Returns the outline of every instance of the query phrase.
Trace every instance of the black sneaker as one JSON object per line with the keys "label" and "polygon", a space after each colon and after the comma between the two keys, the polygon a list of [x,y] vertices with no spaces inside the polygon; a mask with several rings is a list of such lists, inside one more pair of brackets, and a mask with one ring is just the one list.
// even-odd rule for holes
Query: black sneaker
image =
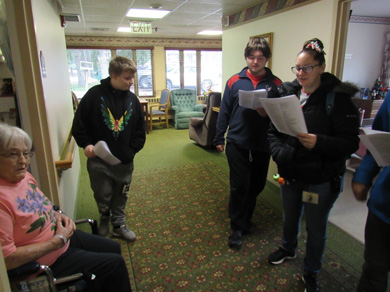
{"label": "black sneaker", "polygon": [[232,248],[239,249],[242,245],[242,231],[238,230],[232,230],[229,236],[228,240],[228,244],[230,248]]}
{"label": "black sneaker", "polygon": [[305,285],[305,292],[318,292],[320,291],[319,284],[317,281],[316,275],[314,274],[306,274],[302,276],[302,279]]}
{"label": "black sneaker", "polygon": [[293,259],[296,257],[295,253],[291,253],[280,247],[279,249],[271,253],[268,257],[268,262],[272,264],[277,265],[282,263],[287,259]]}

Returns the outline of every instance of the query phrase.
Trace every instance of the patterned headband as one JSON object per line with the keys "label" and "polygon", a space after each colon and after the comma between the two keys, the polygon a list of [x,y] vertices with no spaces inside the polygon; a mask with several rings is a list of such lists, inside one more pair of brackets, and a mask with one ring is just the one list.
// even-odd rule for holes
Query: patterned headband
{"label": "patterned headband", "polygon": [[324,53],[322,54],[326,55],[325,53],[320,47],[317,41],[312,41],[304,48],[308,49],[310,48],[314,50],[319,53]]}

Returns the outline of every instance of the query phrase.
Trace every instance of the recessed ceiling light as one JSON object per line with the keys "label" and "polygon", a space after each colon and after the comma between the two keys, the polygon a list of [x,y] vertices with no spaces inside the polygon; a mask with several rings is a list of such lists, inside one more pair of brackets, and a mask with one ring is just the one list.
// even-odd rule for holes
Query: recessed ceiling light
{"label": "recessed ceiling light", "polygon": [[223,32],[219,30],[205,30],[200,32],[199,32],[196,34],[203,35],[222,35]]}
{"label": "recessed ceiling light", "polygon": [[170,11],[166,10],[150,9],[130,9],[127,14],[126,16],[128,17],[137,18],[144,18],[148,19],[153,18],[162,18],[167,15]]}
{"label": "recessed ceiling light", "polygon": [[117,30],[117,32],[131,32],[131,27],[130,26],[128,27],[119,27]]}

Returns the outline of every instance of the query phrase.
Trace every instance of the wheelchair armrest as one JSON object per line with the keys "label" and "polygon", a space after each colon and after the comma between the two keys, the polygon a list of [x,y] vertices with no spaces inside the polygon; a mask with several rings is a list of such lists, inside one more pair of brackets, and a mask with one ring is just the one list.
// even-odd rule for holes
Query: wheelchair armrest
{"label": "wheelchair armrest", "polygon": [[80,219],[75,221],[75,224],[89,223],[90,226],[93,234],[98,235],[99,235],[97,222],[96,220],[85,218],[87,219]]}
{"label": "wheelchair armrest", "polygon": [[9,270],[7,271],[9,279],[13,278],[30,275],[40,271],[41,267],[41,265],[37,262],[32,262],[25,264],[17,268]]}
{"label": "wheelchair armrest", "polygon": [[[98,229],[97,223],[96,221],[92,219],[86,218],[87,219],[83,219],[75,220],[75,224],[89,223],[90,226],[93,234],[97,235],[99,234]],[[60,210],[59,206],[55,205],[54,204],[53,209],[56,211],[62,214],[65,214]]]}

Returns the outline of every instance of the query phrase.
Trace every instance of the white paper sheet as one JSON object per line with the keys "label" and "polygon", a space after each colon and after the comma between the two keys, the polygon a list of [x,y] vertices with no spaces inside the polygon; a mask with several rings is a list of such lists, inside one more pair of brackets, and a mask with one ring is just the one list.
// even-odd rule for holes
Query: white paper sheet
{"label": "white paper sheet", "polygon": [[106,162],[110,164],[111,165],[116,165],[122,162],[113,155],[108,147],[107,143],[104,141],[100,141],[95,144],[94,149],[95,154]]}
{"label": "white paper sheet", "polygon": [[272,98],[262,99],[262,104],[273,123],[278,131],[289,135],[294,136],[299,133],[307,133],[307,129],[302,110],[299,100],[296,95],[290,95],[284,97],[276,98]]}
{"label": "white paper sheet", "polygon": [[267,91],[264,89],[258,89],[260,90],[249,91],[239,90],[239,104],[240,106],[256,110],[256,108],[258,108],[262,107],[261,102],[262,99],[267,98]]}
{"label": "white paper sheet", "polygon": [[361,141],[367,148],[370,151],[378,165],[382,167],[390,165],[390,133],[388,132],[378,131],[367,128],[363,128],[365,135],[358,135]]}

